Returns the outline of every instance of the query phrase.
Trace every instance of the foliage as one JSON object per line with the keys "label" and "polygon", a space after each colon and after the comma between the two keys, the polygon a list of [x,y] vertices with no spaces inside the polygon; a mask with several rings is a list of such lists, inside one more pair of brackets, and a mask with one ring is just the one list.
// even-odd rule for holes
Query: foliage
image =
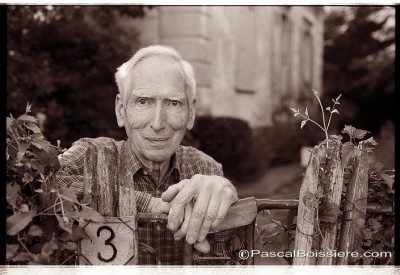
{"label": "foliage", "polygon": [[251,142],[252,132],[246,121],[238,119],[225,117],[215,117],[204,116],[196,119],[196,123],[190,133],[190,140],[188,135],[183,143],[184,144],[194,146],[211,156],[217,161],[221,163],[228,178],[239,179],[245,175],[248,176],[250,168],[248,167],[251,150]]}
{"label": "foliage", "polygon": [[324,39],[325,43],[324,52],[324,93],[321,99],[325,106],[332,98],[336,98],[341,92],[343,110],[340,117],[332,128],[341,129],[347,121],[352,121],[352,124],[358,128],[368,128],[374,135],[379,131],[379,127],[387,120],[394,120],[394,67],[395,53],[394,8],[381,6],[355,7],[331,7],[327,12],[325,23]]}
{"label": "foliage", "polygon": [[7,168],[6,198],[7,202],[6,215],[6,259],[9,264],[59,264],[72,263],[78,250],[77,241],[87,237],[82,227],[87,220],[102,221],[103,217],[92,209],[78,202],[75,192],[65,187],[58,187],[55,181],[55,175],[60,166],[57,156],[63,150],[58,146],[54,146],[45,138],[37,125],[37,119],[29,114],[32,107],[28,104],[25,113],[17,118],[7,116],[7,143],[6,150]]}
{"label": "foliage", "polygon": [[33,103],[33,114],[40,112],[47,115],[46,136],[50,141],[62,140],[64,146],[69,147],[72,142],[83,136],[108,136],[120,139],[125,137],[124,131],[117,127],[115,120],[114,107],[113,103],[117,89],[113,79],[116,68],[129,58],[139,46],[137,35],[131,20],[144,15],[144,6],[7,6],[7,111],[13,113],[22,113],[21,107],[28,101]]}
{"label": "foliage", "polygon": [[336,107],[335,106],[340,104],[339,101],[341,94],[335,99],[332,99],[333,103],[333,107],[326,107],[326,109],[329,113],[329,118],[328,122],[326,122],[325,117],[325,111],[320,99],[317,91],[313,90],[313,93],[317,100],[319,104],[321,111],[323,123],[321,126],[318,122],[314,121],[316,120],[311,119],[308,112],[308,108],[306,106],[304,115],[300,113],[300,109],[290,108],[294,113],[294,117],[295,117],[299,115],[305,120],[302,120],[301,125],[300,127],[303,128],[305,124],[309,121],[315,124],[316,125],[324,132],[325,136],[325,142],[327,142],[327,147],[329,147],[329,143],[328,142],[329,140],[328,131],[331,121],[332,115],[335,113],[339,114],[338,110],[334,108]]}
{"label": "foliage", "polygon": [[[346,190],[353,174],[355,160],[360,154],[362,149],[366,149],[368,154],[372,154],[374,149],[377,144],[372,137],[366,139],[367,131],[346,125],[342,131],[350,139],[345,142],[342,135],[329,135],[328,130],[333,113],[339,113],[334,107],[339,104],[340,94],[336,99],[332,99],[334,105],[325,109],[330,113],[327,124],[324,115],[325,111],[317,93],[313,92],[319,103],[323,118],[323,125],[319,124],[309,117],[307,106],[303,116],[299,109],[291,108],[293,115],[302,117],[301,128],[309,121],[318,126],[325,133],[325,140],[319,143],[320,153],[318,153],[320,162],[319,182],[316,192],[306,191],[301,201],[308,207],[315,208],[316,212],[313,238],[314,248],[325,242],[321,229],[337,223],[345,218],[339,206],[329,202],[326,197],[326,188],[332,188],[328,171],[331,151],[341,147],[341,161],[343,168],[343,178],[342,205],[346,198]],[[367,213],[366,218],[359,218],[356,222],[363,227],[361,247],[356,251],[361,255],[367,251],[376,255],[372,257],[351,258],[350,264],[394,264],[394,210],[391,212]],[[381,163],[370,161],[368,173],[368,192],[367,203],[374,203],[379,206],[384,205],[392,206],[394,202],[394,170],[385,170]],[[258,225],[257,230],[261,242],[265,245],[278,241],[281,250],[292,250],[295,233],[293,226],[295,214],[290,210],[285,227],[280,221],[270,218],[269,222],[263,225]],[[335,144],[342,145],[337,148]],[[389,254],[378,254],[384,252]],[[333,146],[329,147],[330,142]]]}

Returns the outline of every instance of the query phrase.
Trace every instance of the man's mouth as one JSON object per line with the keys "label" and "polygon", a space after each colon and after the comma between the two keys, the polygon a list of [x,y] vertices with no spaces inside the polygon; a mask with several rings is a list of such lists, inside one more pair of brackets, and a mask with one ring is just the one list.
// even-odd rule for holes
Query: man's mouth
{"label": "man's mouth", "polygon": [[161,143],[169,140],[171,138],[169,137],[147,137],[149,138],[145,138],[149,141],[153,143]]}

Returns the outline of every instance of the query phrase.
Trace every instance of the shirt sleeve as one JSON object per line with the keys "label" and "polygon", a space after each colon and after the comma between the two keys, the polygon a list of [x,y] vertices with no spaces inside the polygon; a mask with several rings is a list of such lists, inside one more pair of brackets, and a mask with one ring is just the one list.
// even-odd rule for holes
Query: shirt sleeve
{"label": "shirt sleeve", "polygon": [[89,146],[83,142],[77,141],[72,146],[72,147],[62,154],[58,156],[59,161],[61,165],[60,169],[56,175],[56,179],[58,186],[63,186],[72,189],[77,194],[78,198],[82,198],[83,194],[83,189],[84,159],[86,152]]}
{"label": "shirt sleeve", "polygon": [[[89,143],[78,140],[67,151],[62,154],[58,156],[61,166],[60,170],[57,172],[56,179],[58,186],[61,186],[69,188],[74,191],[79,199],[82,199],[83,195],[84,171],[84,161],[85,155],[89,147]],[[145,212],[149,203],[151,196],[150,194],[146,194],[145,192],[135,191],[135,195],[137,207],[137,212]]]}

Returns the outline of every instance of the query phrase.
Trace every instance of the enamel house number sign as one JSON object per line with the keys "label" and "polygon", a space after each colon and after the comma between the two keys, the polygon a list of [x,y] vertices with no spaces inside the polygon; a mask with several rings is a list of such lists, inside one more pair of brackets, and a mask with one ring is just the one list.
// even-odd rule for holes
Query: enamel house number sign
{"label": "enamel house number sign", "polygon": [[91,221],[86,224],[85,231],[89,238],[81,241],[81,251],[80,264],[87,265],[132,265],[137,264],[138,257],[137,244],[137,238],[135,230],[136,226],[135,217],[106,217],[106,221],[101,223]]}

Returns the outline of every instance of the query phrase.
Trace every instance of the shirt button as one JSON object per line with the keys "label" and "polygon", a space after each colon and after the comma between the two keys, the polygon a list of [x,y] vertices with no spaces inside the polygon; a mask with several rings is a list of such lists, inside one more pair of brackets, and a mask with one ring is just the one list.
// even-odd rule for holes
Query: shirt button
{"label": "shirt button", "polygon": [[160,190],[156,190],[156,196],[160,197],[162,193]]}
{"label": "shirt button", "polygon": [[157,224],[156,226],[156,230],[157,232],[161,232],[161,228],[160,224]]}
{"label": "shirt button", "polygon": [[149,172],[147,170],[143,170],[143,174],[147,176],[148,174],[149,176]]}

